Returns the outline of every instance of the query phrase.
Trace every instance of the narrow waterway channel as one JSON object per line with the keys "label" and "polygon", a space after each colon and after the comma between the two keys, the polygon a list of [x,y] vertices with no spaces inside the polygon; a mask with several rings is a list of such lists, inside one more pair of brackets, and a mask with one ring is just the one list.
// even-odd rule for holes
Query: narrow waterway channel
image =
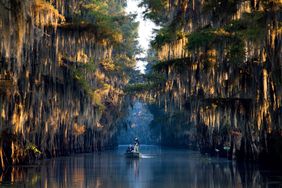
{"label": "narrow waterway channel", "polygon": [[0,187],[121,188],[143,188],[230,187],[239,188],[282,187],[282,8],[282,0],[266,1],[233,1],[211,0],[198,1],[178,0],[70,0],[0,0]]}
{"label": "narrow waterway channel", "polygon": [[243,187],[278,187],[282,185],[282,176],[275,172],[262,169],[257,166],[249,164],[248,166],[240,165],[222,158],[204,156],[195,151],[191,151],[182,149],[176,149],[162,148],[157,146],[141,145],[142,158],[138,159],[131,159],[125,158],[123,154],[127,146],[119,146],[116,150],[94,153],[82,154],[66,157],[62,157],[43,161],[39,161],[37,165],[27,166],[11,167],[2,177],[2,187],[86,187],[99,188],[103,187],[112,188],[154,188],[159,187],[163,188],[200,187],[234,187],[238,188]]}

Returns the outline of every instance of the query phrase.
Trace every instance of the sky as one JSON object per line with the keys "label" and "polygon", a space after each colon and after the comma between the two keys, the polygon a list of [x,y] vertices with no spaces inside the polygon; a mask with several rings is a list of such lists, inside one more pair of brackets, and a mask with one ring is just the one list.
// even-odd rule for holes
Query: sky
{"label": "sky", "polygon": [[[143,19],[143,15],[142,12],[146,9],[143,7],[138,7],[138,4],[142,1],[140,0],[127,0],[127,4],[126,11],[129,15],[129,13],[137,14],[136,21],[140,22],[139,23],[139,28],[138,32],[139,36],[138,40],[140,45],[145,52],[145,53],[139,55],[138,57],[146,57],[146,52],[149,48],[150,44],[150,40],[152,39],[153,35],[153,29],[158,27],[152,22],[153,21]],[[140,72],[144,74],[145,72],[145,67],[147,64],[147,62],[141,61],[137,61],[137,65],[136,69],[139,70],[140,70]]]}

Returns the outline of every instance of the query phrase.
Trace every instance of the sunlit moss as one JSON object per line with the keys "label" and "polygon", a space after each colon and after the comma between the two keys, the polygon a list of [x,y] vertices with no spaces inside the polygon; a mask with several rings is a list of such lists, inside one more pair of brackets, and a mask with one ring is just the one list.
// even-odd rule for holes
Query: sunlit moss
{"label": "sunlit moss", "polygon": [[95,92],[92,92],[92,101],[93,105],[97,107],[102,111],[106,108],[105,107],[103,103],[102,102],[102,96],[97,91],[93,91]]}
{"label": "sunlit moss", "polygon": [[116,66],[114,62],[110,59],[106,59],[102,61],[101,64],[103,68],[107,71],[115,71],[116,70]]}
{"label": "sunlit moss", "polygon": [[74,134],[78,136],[79,135],[81,135],[85,133],[86,131],[86,126],[84,125],[80,125],[76,123],[73,125],[74,133]]}
{"label": "sunlit moss", "polygon": [[100,111],[106,110],[104,109],[106,108],[105,105],[103,103],[106,98],[108,94],[111,89],[111,86],[109,84],[105,84],[105,82],[102,87],[98,89],[93,90],[92,93],[92,101],[93,105],[98,107]]}
{"label": "sunlit moss", "polygon": [[[52,22],[48,23],[49,21],[46,17],[54,18],[58,20],[64,21],[65,19],[65,17],[59,13],[57,9],[48,2],[47,2],[44,0],[34,0],[34,11],[37,13],[34,15],[37,15],[36,20],[36,24],[40,25],[51,24],[52,26]],[[56,22],[53,23],[56,24]],[[47,19],[47,24],[46,22]]]}
{"label": "sunlit moss", "polygon": [[[117,119],[123,116],[126,105],[120,104],[124,95],[122,90],[135,63],[134,56],[139,50],[136,42],[138,25],[134,20],[134,15],[126,15],[124,9],[125,1],[116,1],[112,0],[106,1],[99,0],[75,1],[62,1],[32,0],[28,1],[14,0],[0,3],[0,19],[1,57],[1,78],[3,74],[5,79],[0,79],[1,106],[0,133],[0,172],[7,165],[5,159],[13,164],[17,164],[31,160],[40,156],[49,157],[76,152],[89,151],[96,148],[97,136],[93,138],[93,134],[97,129],[96,122],[103,122],[103,131],[99,133],[102,144],[106,143],[112,136],[116,129],[113,125]],[[3,148],[3,138],[8,139],[8,144]],[[6,74],[10,74],[10,78],[6,79]],[[8,86],[12,81],[13,87]],[[34,145],[27,145],[30,141]],[[41,156],[37,150],[43,152]],[[107,61],[104,65],[103,59]]]}
{"label": "sunlit moss", "polygon": [[[275,148],[279,150],[277,146],[268,146],[270,138],[261,135],[274,133],[277,127],[281,130],[279,123],[281,119],[281,105],[281,46],[281,1],[236,1],[208,0],[195,3],[195,1],[188,1],[189,5],[185,11],[181,8],[183,1],[171,1],[179,5],[163,15],[170,15],[168,20],[162,24],[163,28],[157,34],[152,44],[156,54],[152,61],[153,72],[157,72],[163,74],[165,78],[165,84],[161,85],[158,91],[150,91],[156,97],[162,113],[166,113],[167,117],[162,116],[163,123],[170,131],[179,118],[173,118],[175,112],[181,111],[185,117],[185,121],[190,123],[199,130],[190,132],[195,138],[196,145],[208,150],[214,150],[215,146],[225,147],[226,151],[233,148],[232,158],[236,158],[235,153],[240,150],[247,159],[257,160],[262,152],[261,147],[267,154],[269,148]],[[178,56],[173,52],[178,51],[182,52],[178,47],[182,45],[176,45],[177,35],[181,31],[186,34],[187,40],[186,51]],[[169,26],[179,14],[185,15],[185,19],[176,19],[182,27],[169,30]],[[146,84],[136,85],[136,89],[145,92]],[[212,137],[214,133],[217,141]],[[258,142],[254,143],[254,137]]]}

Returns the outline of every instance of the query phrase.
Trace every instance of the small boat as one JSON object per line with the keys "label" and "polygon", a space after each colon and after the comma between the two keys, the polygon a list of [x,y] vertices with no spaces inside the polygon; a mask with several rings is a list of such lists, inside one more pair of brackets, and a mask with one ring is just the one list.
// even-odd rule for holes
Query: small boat
{"label": "small boat", "polygon": [[141,153],[139,152],[135,152],[131,151],[133,152],[127,152],[125,153],[125,157],[130,158],[141,158]]}

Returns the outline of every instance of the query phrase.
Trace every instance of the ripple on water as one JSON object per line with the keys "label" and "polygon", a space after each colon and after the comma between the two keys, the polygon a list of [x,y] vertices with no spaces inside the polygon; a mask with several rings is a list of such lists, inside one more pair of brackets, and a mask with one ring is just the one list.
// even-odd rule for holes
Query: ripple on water
{"label": "ripple on water", "polygon": [[128,159],[123,155],[127,146],[124,146],[112,151],[108,151],[100,153],[74,155],[69,157],[62,157],[43,161],[41,165],[35,166],[22,166],[14,167],[1,176],[1,182],[0,186],[11,187],[90,187],[96,188],[111,187],[117,188],[152,187],[170,188],[175,187],[179,188],[184,187],[254,187],[282,187],[282,174],[267,170],[263,171],[256,166],[252,165],[245,166],[237,164],[221,158],[214,158],[200,155],[198,152],[181,149],[176,149],[162,148],[154,146],[141,146],[142,158],[138,159]]}

